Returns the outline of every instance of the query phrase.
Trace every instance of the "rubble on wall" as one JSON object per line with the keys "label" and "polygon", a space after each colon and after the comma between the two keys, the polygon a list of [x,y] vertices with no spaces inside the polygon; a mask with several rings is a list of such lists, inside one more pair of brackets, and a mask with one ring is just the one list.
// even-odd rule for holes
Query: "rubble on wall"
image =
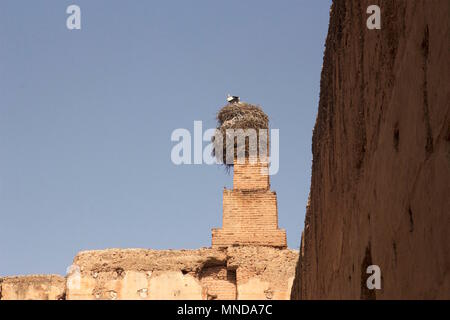
{"label": "rubble on wall", "polygon": [[0,300],[61,300],[65,299],[65,278],[58,275],[30,275],[28,276],[17,276],[0,278]]}
{"label": "rubble on wall", "polygon": [[223,300],[246,299],[289,299],[295,266],[298,254],[295,250],[247,246],[224,249],[171,250],[125,249],[114,249],[87,251],[80,252],[74,259],[66,278],[54,275],[9,277],[0,279],[0,290],[3,299],[25,299],[54,300],[61,299],[74,300],[78,299],[89,300],[110,300],[131,299],[135,300],[160,299],[191,299],[196,300],[219,299]]}

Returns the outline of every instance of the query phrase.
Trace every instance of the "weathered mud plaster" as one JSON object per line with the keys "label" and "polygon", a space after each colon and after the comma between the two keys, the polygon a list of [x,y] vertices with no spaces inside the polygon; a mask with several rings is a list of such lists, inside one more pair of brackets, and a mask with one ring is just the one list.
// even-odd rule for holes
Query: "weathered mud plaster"
{"label": "weathered mud plaster", "polygon": [[[450,40],[450,1],[408,0],[371,1],[335,0],[332,7],[321,78],[319,108],[312,141],[313,161],[310,194],[301,246],[301,252],[292,294],[294,299],[450,299],[450,169]],[[367,268],[371,263],[381,268],[381,290],[366,290]],[[366,29],[367,6],[377,4],[381,9],[381,30]]]}
{"label": "weathered mud plaster", "polygon": [[65,299],[65,278],[58,275],[31,275],[29,276],[6,277],[0,279],[0,296],[1,300],[60,300]]}
{"label": "weathered mud plaster", "polygon": [[189,299],[289,299],[294,270],[298,255],[297,251],[265,247],[234,247],[226,249],[172,250],[117,249],[81,252],[75,257],[72,269],[79,270],[69,274],[67,278],[67,299]]}

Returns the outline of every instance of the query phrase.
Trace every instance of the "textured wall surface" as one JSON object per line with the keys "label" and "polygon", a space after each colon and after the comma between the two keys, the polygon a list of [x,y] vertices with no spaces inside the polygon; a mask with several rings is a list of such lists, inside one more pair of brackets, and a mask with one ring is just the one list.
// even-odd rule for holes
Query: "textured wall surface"
{"label": "textured wall surface", "polygon": [[219,229],[213,229],[212,236],[212,247],[224,247],[236,244],[266,245],[283,248],[287,247],[286,240],[286,234],[284,230],[278,229],[278,218],[276,193],[266,190],[248,192],[239,190],[224,190],[223,195],[223,227]]}
{"label": "textured wall surface", "polygon": [[282,248],[287,248],[286,231],[278,228],[278,219],[277,196],[275,192],[269,190],[270,186],[268,171],[268,163],[258,161],[254,163],[248,162],[240,164],[235,160],[234,167],[233,190],[223,190],[223,219],[222,228],[214,228],[212,231],[212,248],[226,247],[234,245],[255,245],[270,246]]}
{"label": "textured wall surface", "polygon": [[31,275],[29,276],[24,276],[0,278],[0,300],[61,300],[65,299],[65,278],[58,275]]}
{"label": "textured wall surface", "polygon": [[[445,0],[401,1],[365,1],[335,0],[332,6],[321,80],[319,109],[313,136],[313,158],[310,199],[307,209],[301,252],[292,294],[292,298],[315,299],[344,298],[358,299],[415,298],[450,298],[450,86],[450,2]],[[381,268],[382,290],[368,290],[365,284],[367,278],[366,267],[373,264]],[[381,30],[366,29],[367,7],[377,3],[381,9]]]}
{"label": "textured wall surface", "polygon": [[263,247],[235,247],[222,250],[209,249],[187,250],[114,249],[82,252],[76,256],[67,280],[67,299],[202,299],[289,299],[298,253],[292,250]]}
{"label": "textured wall surface", "polygon": [[289,299],[298,256],[296,250],[246,246],[216,250],[207,248],[195,250],[112,249],[80,252],[74,259],[66,277],[52,275],[24,276],[0,278],[0,300],[116,300],[125,299],[132,300],[179,299],[208,300],[217,299],[224,300],[247,299]]}
{"label": "textured wall surface", "polygon": [[234,162],[233,171],[233,189],[240,190],[269,189],[270,185],[269,180],[268,168],[268,164],[266,161],[262,162],[254,159],[252,163],[248,160],[242,163]]}

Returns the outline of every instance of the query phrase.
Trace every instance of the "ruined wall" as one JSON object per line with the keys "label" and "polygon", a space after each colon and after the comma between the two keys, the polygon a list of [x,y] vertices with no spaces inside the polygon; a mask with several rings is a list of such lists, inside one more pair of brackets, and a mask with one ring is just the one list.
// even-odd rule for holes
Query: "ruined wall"
{"label": "ruined wall", "polygon": [[71,270],[67,278],[67,299],[193,299],[197,300],[216,299],[289,299],[295,267],[298,255],[296,251],[259,247],[237,247],[223,250],[206,249],[192,250],[156,250],[134,249],[116,249],[80,252],[75,258]]}
{"label": "ruined wall", "polygon": [[[445,0],[385,1],[371,1],[335,0],[332,6],[321,80],[319,109],[313,136],[313,158],[310,199],[307,209],[301,252],[292,294],[292,298],[315,299],[347,298],[354,299],[383,299],[450,298],[450,210],[450,26],[450,2]],[[382,276],[382,290],[372,291],[365,286],[367,265],[380,265]],[[366,29],[367,7],[377,3],[381,8],[381,30]]]}
{"label": "ruined wall", "polygon": [[112,249],[80,252],[75,258],[68,271],[66,278],[48,279],[45,285],[34,286],[29,277],[17,277],[15,281],[5,278],[0,286],[0,291],[5,293],[4,298],[17,299],[117,300],[124,299],[140,300],[173,299],[204,300],[267,299],[288,300],[290,296],[298,255],[298,251],[286,249],[286,232],[278,228],[277,194],[269,190],[268,163],[259,161],[251,164],[248,160],[242,164],[235,162],[234,173],[234,188],[223,192],[223,228],[213,229],[212,240],[212,248],[191,250]]}
{"label": "ruined wall", "polygon": [[32,275],[28,276],[10,277],[0,278],[0,300],[60,300],[65,299],[65,278],[58,275]]}
{"label": "ruined wall", "polygon": [[123,249],[112,249],[80,252],[74,259],[66,277],[50,275],[0,278],[0,299],[22,300],[26,299],[39,300],[56,300],[60,299],[75,300],[145,300],[168,299],[208,300],[217,299],[224,300],[247,299],[289,299],[299,252],[293,250],[251,246],[249,247],[231,247],[227,249],[169,250]]}

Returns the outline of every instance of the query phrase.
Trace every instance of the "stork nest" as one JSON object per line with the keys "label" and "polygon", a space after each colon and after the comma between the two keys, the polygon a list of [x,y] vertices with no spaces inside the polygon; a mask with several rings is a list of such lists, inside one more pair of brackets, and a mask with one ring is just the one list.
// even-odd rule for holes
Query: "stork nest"
{"label": "stork nest", "polygon": [[[226,129],[232,129],[236,130],[240,129],[244,130],[249,129],[254,129],[256,133],[257,148],[256,152],[259,152],[259,143],[264,144],[267,149],[267,135],[259,135],[259,130],[264,129],[268,130],[269,124],[268,116],[265,114],[260,106],[252,105],[247,103],[239,102],[226,105],[217,113],[217,123],[216,134],[211,138],[214,145],[213,155],[217,158],[218,162],[222,163],[229,168],[233,166],[233,160],[236,159],[238,152],[238,138],[240,134],[235,134],[233,146],[230,146],[234,151],[232,155],[227,155],[227,136]],[[245,139],[245,146],[239,146],[241,148],[245,147],[245,157],[247,158],[251,155],[248,136]],[[222,148],[222,156],[216,151]],[[219,142],[222,136],[222,146],[221,146]]]}

